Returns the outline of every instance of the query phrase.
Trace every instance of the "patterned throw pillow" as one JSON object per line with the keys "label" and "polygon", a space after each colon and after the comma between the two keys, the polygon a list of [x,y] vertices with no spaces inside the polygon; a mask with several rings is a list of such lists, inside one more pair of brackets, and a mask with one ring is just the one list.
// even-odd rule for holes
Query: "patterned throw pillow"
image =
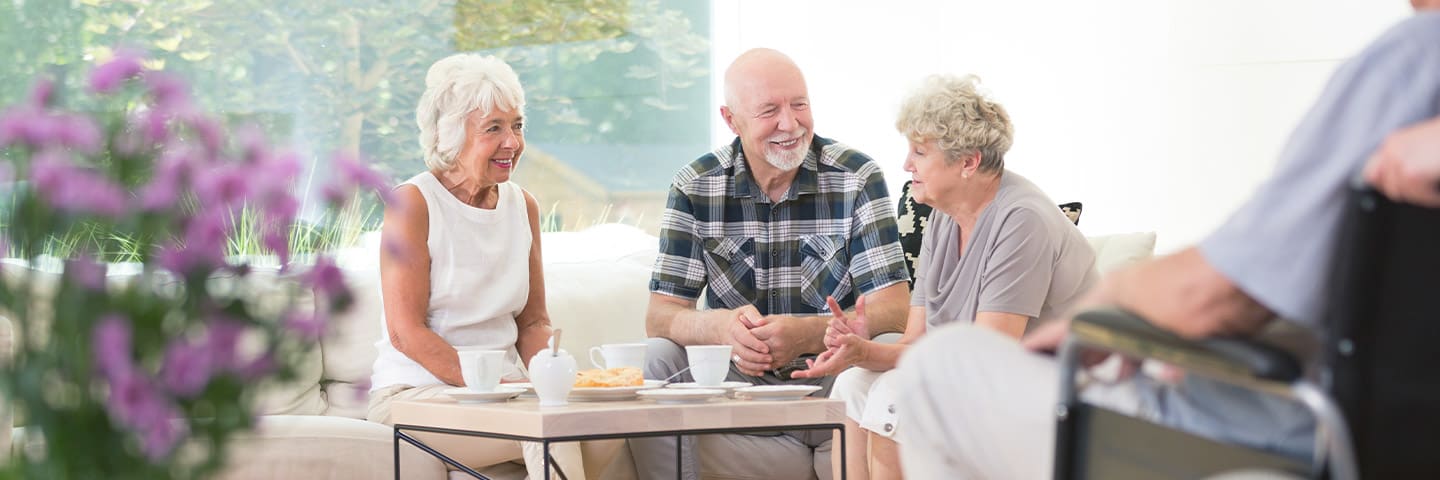
{"label": "patterned throw pillow", "polygon": [[[915,202],[910,192],[911,182],[907,180],[902,187],[897,210],[897,222],[902,250],[904,251],[906,267],[910,274],[912,291],[916,263],[920,252],[924,232],[928,226],[928,218],[932,210],[931,206]],[[1072,202],[1058,205],[1059,209],[1077,226],[1083,206],[1081,202]]]}

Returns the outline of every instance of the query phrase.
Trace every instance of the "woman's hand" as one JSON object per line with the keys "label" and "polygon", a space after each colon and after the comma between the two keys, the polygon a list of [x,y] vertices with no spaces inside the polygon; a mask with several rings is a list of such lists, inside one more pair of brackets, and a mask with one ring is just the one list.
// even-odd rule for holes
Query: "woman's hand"
{"label": "woman's hand", "polygon": [[861,295],[857,297],[854,319],[847,317],[835,299],[827,296],[827,302],[833,315],[826,329],[824,344],[828,349],[833,349],[839,346],[839,338],[845,335],[854,335],[863,340],[867,340],[871,338],[868,326],[868,321],[865,316],[865,296]]}
{"label": "woman's hand", "polygon": [[827,350],[814,359],[806,359],[808,369],[792,372],[791,376],[795,378],[817,378],[837,374],[851,366],[863,363],[867,360],[871,342],[853,334],[845,334],[838,337],[836,341],[837,345]]}

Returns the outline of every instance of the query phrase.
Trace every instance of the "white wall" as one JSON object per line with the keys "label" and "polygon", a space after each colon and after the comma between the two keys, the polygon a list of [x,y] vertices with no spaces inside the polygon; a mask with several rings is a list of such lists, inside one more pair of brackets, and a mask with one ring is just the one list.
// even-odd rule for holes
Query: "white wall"
{"label": "white wall", "polygon": [[[975,73],[1010,112],[1016,127],[1016,141],[1006,165],[1039,183],[1057,202],[1082,201],[1086,205],[1080,228],[1088,234],[1149,230],[1159,231],[1159,251],[1172,251],[1196,241],[1221,222],[1271,170],[1285,139],[1336,66],[1393,23],[1412,13],[1405,0],[765,0],[714,0],[713,31],[713,104],[722,104],[719,83],[730,61],[746,49],[763,46],[781,50],[794,58],[807,76],[818,133],[856,147],[882,162],[893,195],[909,176],[901,167],[906,145],[892,125],[901,97],[924,76],[933,73]],[[732,138],[716,112],[713,130],[716,144]]]}

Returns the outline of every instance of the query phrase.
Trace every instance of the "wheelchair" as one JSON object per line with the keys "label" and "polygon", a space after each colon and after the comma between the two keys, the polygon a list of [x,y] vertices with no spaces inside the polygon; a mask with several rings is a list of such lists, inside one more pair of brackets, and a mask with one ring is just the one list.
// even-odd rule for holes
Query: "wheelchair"
{"label": "wheelchair", "polygon": [[[1440,394],[1440,210],[1393,203],[1368,188],[1355,186],[1346,198],[1336,251],[1331,261],[1330,293],[1316,357],[1307,363],[1289,351],[1253,338],[1214,338],[1190,341],[1155,327],[1136,315],[1116,309],[1097,309],[1077,315],[1061,352],[1061,395],[1055,413],[1057,420],[1054,479],[1124,479],[1205,478],[1262,473],[1273,478],[1389,479],[1440,478]],[[1080,351],[1089,348],[1107,350],[1135,358],[1159,360],[1212,380],[1296,400],[1317,419],[1316,443],[1312,457],[1306,460],[1240,445],[1223,443],[1088,404],[1078,397],[1076,381]]]}

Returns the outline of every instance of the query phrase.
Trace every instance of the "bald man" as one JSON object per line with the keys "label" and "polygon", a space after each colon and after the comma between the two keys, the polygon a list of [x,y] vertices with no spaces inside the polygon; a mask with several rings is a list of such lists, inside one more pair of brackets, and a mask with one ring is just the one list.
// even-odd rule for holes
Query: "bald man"
{"label": "bald man", "polygon": [[[858,297],[864,297],[871,332],[901,331],[908,304],[908,279],[891,202],[880,167],[871,158],[840,143],[815,135],[805,78],[791,58],[771,49],[754,49],[739,56],[725,72],[725,104],[719,112],[737,138],[681,168],[673,180],[661,224],[659,251],[652,277],[646,323],[650,338],[645,378],[663,379],[680,372],[677,382],[690,382],[684,345],[730,345],[734,354],[727,380],[761,385],[800,384],[820,386],[813,396],[827,396],[834,377],[795,379],[789,373],[806,367],[804,360],[824,351],[824,332],[831,315],[826,299],[833,296],[848,317]],[[714,435],[702,437],[697,444],[691,436],[685,439],[683,478],[696,478],[700,469],[727,478],[829,478],[829,432],[778,432],[772,435]],[[640,478],[676,478],[674,438],[630,441]],[[703,290],[706,308],[696,309]]]}

